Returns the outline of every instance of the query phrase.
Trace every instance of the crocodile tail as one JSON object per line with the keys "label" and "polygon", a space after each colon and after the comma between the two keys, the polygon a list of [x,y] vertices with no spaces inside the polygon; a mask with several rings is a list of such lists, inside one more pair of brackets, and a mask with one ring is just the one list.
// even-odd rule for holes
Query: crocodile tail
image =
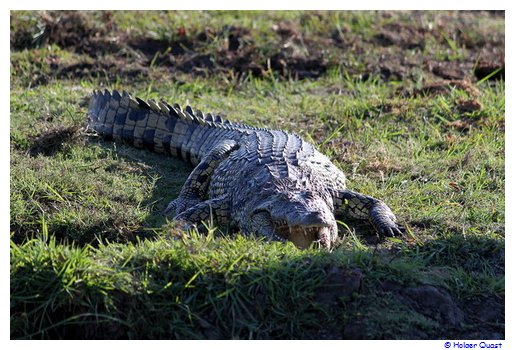
{"label": "crocodile tail", "polygon": [[210,114],[204,115],[199,111],[195,112],[188,106],[184,111],[177,105],[172,106],[165,102],[157,102],[153,100],[144,101],[125,92],[103,90],[94,92],[91,98],[88,113],[90,127],[98,133],[108,139],[127,142],[139,148],[147,148],[159,153],[168,153],[196,164],[203,154],[205,149],[212,147],[209,142],[218,139],[219,133],[228,131],[234,126],[229,122],[225,121],[218,116],[214,117]]}

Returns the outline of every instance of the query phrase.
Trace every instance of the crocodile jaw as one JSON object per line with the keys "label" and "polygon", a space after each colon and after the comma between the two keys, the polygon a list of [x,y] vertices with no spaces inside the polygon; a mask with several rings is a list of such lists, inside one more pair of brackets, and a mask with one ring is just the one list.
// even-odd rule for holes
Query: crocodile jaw
{"label": "crocodile jaw", "polygon": [[290,241],[295,244],[298,248],[303,249],[310,247],[313,242],[319,243],[322,247],[326,249],[330,249],[331,245],[331,228],[328,226],[284,226],[276,229],[276,234],[285,239]]}

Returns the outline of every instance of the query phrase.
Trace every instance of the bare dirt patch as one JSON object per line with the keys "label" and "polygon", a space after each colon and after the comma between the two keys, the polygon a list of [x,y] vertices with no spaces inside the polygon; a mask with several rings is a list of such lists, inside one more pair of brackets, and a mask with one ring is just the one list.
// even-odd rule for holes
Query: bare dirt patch
{"label": "bare dirt patch", "polygon": [[[336,42],[341,46],[355,50],[357,54],[364,53],[363,60],[366,64],[366,70],[360,74],[366,79],[370,76],[378,75],[384,80],[411,80],[415,83],[422,76],[424,81],[429,83],[440,79],[451,80],[468,80],[473,82],[482,79],[495,72],[489,79],[504,79],[504,33],[494,32],[478,28],[474,21],[475,16],[497,16],[501,14],[459,11],[459,13],[438,14],[429,24],[426,19],[421,21],[421,12],[412,12],[412,24],[390,23],[377,27],[377,32],[369,42],[360,39],[347,34],[337,36]],[[387,17],[393,14],[384,11],[383,16]],[[379,49],[370,48],[370,44],[379,46]],[[470,28],[476,28],[477,32],[471,33]]]}
{"label": "bare dirt patch", "polygon": [[474,112],[479,111],[483,108],[483,106],[478,100],[474,99],[463,99],[461,98],[456,101],[456,107],[457,111],[461,113],[461,114]]}
{"label": "bare dirt patch", "polygon": [[504,56],[497,61],[484,61],[479,63],[474,69],[474,73],[475,77],[479,80],[487,78],[494,80],[505,79],[505,71]]}
{"label": "bare dirt patch", "polygon": [[55,127],[37,136],[34,140],[29,150],[29,155],[34,156],[41,154],[48,156],[50,156],[63,149],[66,145],[75,144],[84,139],[82,139],[79,126],[71,126],[67,127]]}
{"label": "bare dirt patch", "polygon": [[59,79],[73,79],[96,78],[104,78],[110,80],[115,80],[120,77],[123,77],[128,80],[133,80],[139,78],[144,78],[150,76],[150,71],[147,67],[134,63],[130,63],[123,60],[116,59],[112,57],[109,57],[104,60],[98,60],[90,62],[81,62],[70,64],[66,64],[61,66],[57,66],[53,72],[54,76]]}
{"label": "bare dirt patch", "polygon": [[378,33],[374,37],[374,41],[378,44],[386,47],[389,46],[396,46],[401,48],[410,50],[415,49],[424,49],[425,45],[425,36],[429,34],[428,30],[422,27],[417,27],[413,25],[392,23],[393,24],[388,24],[381,28]]}
{"label": "bare dirt patch", "polygon": [[[261,48],[254,44],[251,30],[233,26],[225,26],[219,30],[207,27],[197,33],[189,33],[183,28],[178,28],[178,35],[169,40],[143,36],[133,38],[126,33],[117,30],[111,12],[104,12],[102,20],[105,25],[101,26],[95,23],[84,12],[66,11],[51,11],[41,13],[40,32],[36,33],[25,28],[11,33],[11,48],[17,50],[48,44],[55,44],[62,48],[91,57],[94,61],[66,63],[56,57],[50,63],[52,74],[33,81],[36,84],[45,84],[53,77],[60,79],[81,79],[88,76],[112,78],[121,77],[131,80],[139,76],[148,76],[150,67],[164,67],[169,74],[178,71],[195,75],[222,74],[230,74],[234,76],[245,76],[251,74],[258,77],[264,76],[270,70],[284,77],[300,79],[318,77],[326,71],[327,61],[320,55],[311,55],[306,47],[310,41],[304,42],[300,35],[287,36],[284,30],[278,30],[278,35],[281,39],[275,54],[266,55]],[[300,53],[289,45],[288,42],[301,43],[307,53]],[[218,43],[214,50],[206,48],[214,43]]]}
{"label": "bare dirt patch", "polygon": [[472,96],[479,96],[480,92],[470,81],[464,80],[443,80],[436,82],[427,84],[421,88],[413,90],[414,91],[410,93],[414,96],[426,96],[445,95],[450,93],[454,89],[459,89],[465,91]]}

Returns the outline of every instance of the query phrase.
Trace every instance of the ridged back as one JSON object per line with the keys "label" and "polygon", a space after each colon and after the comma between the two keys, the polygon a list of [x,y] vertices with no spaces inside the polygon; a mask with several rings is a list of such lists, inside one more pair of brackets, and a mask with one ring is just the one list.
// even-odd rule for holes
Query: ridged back
{"label": "ridged back", "polygon": [[219,141],[223,139],[239,140],[242,136],[260,129],[243,124],[236,124],[224,119],[218,115],[205,114],[188,106],[183,110],[178,104],[171,105],[163,101],[157,102],[153,100],[144,101],[125,92],[111,91],[95,91],[91,97],[88,114],[90,121],[90,126],[97,132],[107,138],[128,142],[137,147],[145,147],[161,153],[171,153],[172,155],[197,164],[200,158]]}

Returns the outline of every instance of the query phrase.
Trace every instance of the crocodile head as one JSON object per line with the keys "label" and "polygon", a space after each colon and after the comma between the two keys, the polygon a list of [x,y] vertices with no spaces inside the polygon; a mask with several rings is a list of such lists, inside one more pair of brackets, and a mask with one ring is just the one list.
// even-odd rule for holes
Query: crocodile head
{"label": "crocodile head", "polygon": [[318,242],[323,247],[329,249],[337,234],[336,222],[331,207],[331,203],[320,194],[305,190],[297,192],[281,192],[273,195],[256,207],[253,213],[253,220],[261,226],[256,227],[257,231],[264,229],[272,229],[275,235],[280,239],[285,239],[291,241],[300,248],[306,248],[310,246],[312,242]]}
{"label": "crocodile head", "polygon": [[315,241],[328,250],[337,237],[337,226],[333,209],[333,199],[328,190],[311,176],[303,176],[304,174],[296,174],[299,175],[281,179],[274,178],[259,189],[254,188],[254,199],[248,209],[246,217],[246,231],[278,239],[292,241],[298,248],[307,248]]}

